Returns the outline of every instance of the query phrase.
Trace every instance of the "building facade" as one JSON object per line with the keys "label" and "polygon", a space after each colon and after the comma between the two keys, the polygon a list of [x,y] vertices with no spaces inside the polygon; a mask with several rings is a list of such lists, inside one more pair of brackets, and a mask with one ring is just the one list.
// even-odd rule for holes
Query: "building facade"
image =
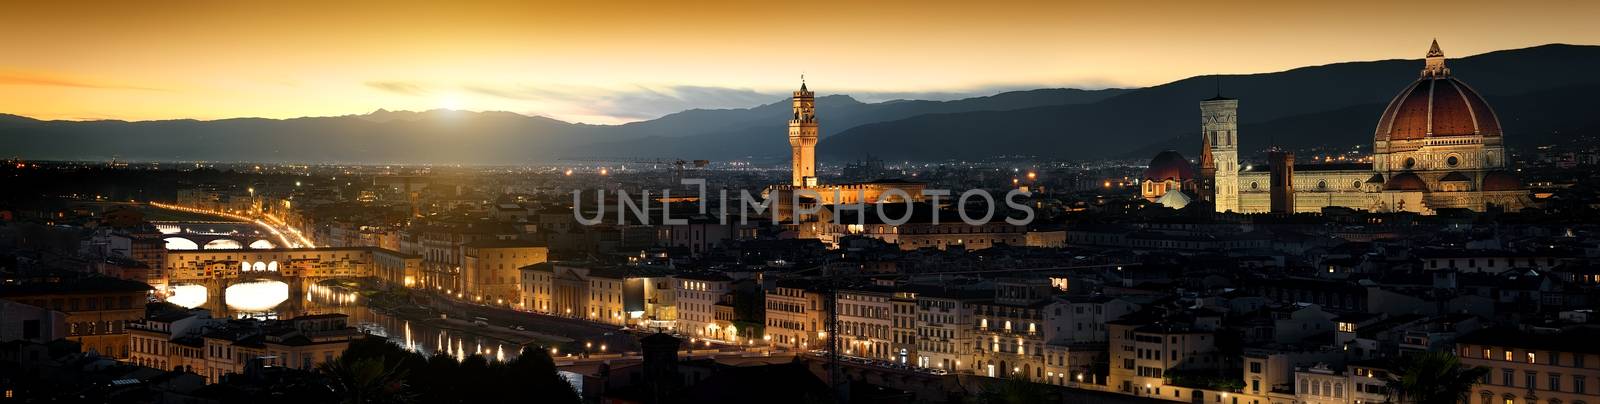
{"label": "building facade", "polygon": [[1589,404],[1600,401],[1600,351],[1593,342],[1600,334],[1591,330],[1577,329],[1554,333],[1528,333],[1507,329],[1486,329],[1459,338],[1456,342],[1456,354],[1464,366],[1476,366],[1490,369],[1487,375],[1473,387],[1472,402],[1479,404]]}
{"label": "building facade", "polygon": [[[152,288],[145,283],[105,277],[95,277],[82,279],[12,285],[0,290],[0,298],[44,309],[65,313],[65,339],[79,343],[84,351],[94,351],[103,356],[115,358],[125,358],[129,355],[127,331],[127,325],[142,319]],[[39,326],[41,335],[52,325],[41,322]]]}
{"label": "building facade", "polygon": [[211,318],[205,309],[157,314],[130,325],[126,338],[131,349],[130,362],[159,369],[179,369],[201,375],[210,383],[219,383],[226,375],[243,373],[252,361],[260,360],[262,365],[279,366],[310,370],[341,355],[351,341],[363,335],[348,325],[348,317],[341,314],[331,314],[303,316],[288,320],[274,320],[263,322]]}
{"label": "building facade", "polygon": [[894,349],[893,339],[893,291],[886,287],[864,286],[838,290],[836,304],[840,348],[848,355],[886,361],[897,361]]}
{"label": "building facade", "polygon": [[811,282],[780,280],[765,294],[766,306],[766,329],[764,338],[775,346],[795,350],[806,350],[825,347],[821,343],[826,331],[824,323],[827,319],[822,293],[811,286]]}
{"label": "building facade", "polygon": [[473,300],[486,304],[503,305],[514,304],[520,300],[520,268],[547,261],[549,249],[531,241],[517,240],[483,239],[463,245],[463,289]]}

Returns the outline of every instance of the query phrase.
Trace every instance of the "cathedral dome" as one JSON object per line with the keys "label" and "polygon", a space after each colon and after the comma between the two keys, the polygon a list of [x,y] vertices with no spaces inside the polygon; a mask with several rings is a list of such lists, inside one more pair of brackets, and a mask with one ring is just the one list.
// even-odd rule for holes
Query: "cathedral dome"
{"label": "cathedral dome", "polygon": [[1181,181],[1196,178],[1195,171],[1188,161],[1178,152],[1171,150],[1167,150],[1156,155],[1151,161],[1143,174],[1143,180],[1163,181],[1170,179]]}
{"label": "cathedral dome", "polygon": [[1388,105],[1381,117],[1375,132],[1375,141],[1413,140],[1436,137],[1479,135],[1489,137],[1501,136],[1501,128],[1496,115],[1479,93],[1451,75],[1449,69],[1444,66],[1444,57],[1435,41],[1426,58],[1426,65],[1420,77],[1400,92]]}
{"label": "cathedral dome", "polygon": [[1502,171],[1493,171],[1485,174],[1482,186],[1479,188],[1484,191],[1512,191],[1524,189],[1520,179],[1510,173]]}
{"label": "cathedral dome", "polygon": [[1425,182],[1415,174],[1410,172],[1405,172],[1396,175],[1385,184],[1384,189],[1394,191],[1426,191],[1427,187]]}

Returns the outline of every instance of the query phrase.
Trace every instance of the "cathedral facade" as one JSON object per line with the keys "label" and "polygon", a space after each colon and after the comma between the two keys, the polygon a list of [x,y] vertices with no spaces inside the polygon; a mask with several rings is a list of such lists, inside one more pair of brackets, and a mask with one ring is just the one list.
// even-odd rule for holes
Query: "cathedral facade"
{"label": "cathedral facade", "polygon": [[1394,97],[1380,117],[1374,133],[1372,162],[1293,164],[1292,155],[1267,164],[1239,165],[1237,145],[1237,100],[1219,97],[1201,101],[1202,140],[1201,167],[1192,190],[1202,199],[1211,200],[1218,212],[1260,213],[1265,212],[1318,212],[1325,207],[1344,207],[1379,212],[1413,212],[1431,215],[1441,209],[1464,209],[1483,211],[1495,208],[1512,211],[1533,205],[1526,188],[1508,168],[1499,119],[1480,94],[1453,76],[1436,41],[1428,51],[1420,76]]}

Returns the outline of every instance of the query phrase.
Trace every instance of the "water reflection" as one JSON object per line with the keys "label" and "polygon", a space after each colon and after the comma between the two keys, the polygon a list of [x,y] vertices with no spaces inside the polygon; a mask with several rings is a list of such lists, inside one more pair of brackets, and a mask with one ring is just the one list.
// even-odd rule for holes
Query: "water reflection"
{"label": "water reflection", "polygon": [[218,317],[273,319],[315,314],[336,313],[349,315],[351,324],[366,333],[385,337],[408,350],[426,355],[444,354],[463,361],[468,355],[482,355],[493,361],[504,361],[514,358],[521,348],[518,343],[434,325],[437,320],[413,321],[396,317],[367,307],[364,297],[357,290],[332,284],[311,284],[306,286],[302,298],[290,299],[290,285],[280,281],[263,280],[232,285],[224,291],[225,307],[214,301],[208,301],[208,290],[204,285],[183,284],[172,286],[167,302],[189,308],[206,308]]}
{"label": "water reflection", "polygon": [[173,286],[169,296],[166,301],[186,308],[192,308],[199,307],[207,302],[207,291],[206,286],[190,284]]}
{"label": "water reflection", "polygon": [[270,313],[276,307],[289,298],[289,289],[286,283],[279,281],[255,281],[235,284],[227,287],[224,292],[225,300],[229,308],[235,311],[251,313]]}

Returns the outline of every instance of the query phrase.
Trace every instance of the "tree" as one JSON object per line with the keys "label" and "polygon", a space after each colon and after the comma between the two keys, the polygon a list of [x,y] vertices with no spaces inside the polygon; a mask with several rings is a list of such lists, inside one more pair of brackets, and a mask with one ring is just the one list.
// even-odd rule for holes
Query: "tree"
{"label": "tree", "polygon": [[413,400],[406,383],[406,372],[402,367],[386,364],[383,357],[366,357],[349,360],[328,361],[320,365],[319,370],[333,379],[335,391],[343,396],[342,403],[354,404],[377,403],[406,403]]}
{"label": "tree", "polygon": [[1464,367],[1456,356],[1448,352],[1427,352],[1408,355],[1402,358],[1387,379],[1386,385],[1390,402],[1416,404],[1455,404],[1467,402],[1473,385],[1488,373],[1490,369],[1479,367]]}
{"label": "tree", "polygon": [[495,403],[526,402],[533,397],[542,403],[580,403],[578,392],[558,374],[553,360],[543,348],[528,347],[516,358],[507,362],[492,362],[481,356],[471,355],[460,361],[454,357],[439,355],[428,357],[408,351],[382,338],[369,338],[353,342],[338,360],[325,363],[320,370],[334,380],[334,389],[345,397],[344,402],[353,404],[418,402],[433,403]]}
{"label": "tree", "polygon": [[1038,403],[1048,401],[1049,392],[1045,385],[1028,381],[1021,378],[1007,378],[1002,381],[989,384],[979,396],[979,402],[987,404],[1013,404]]}

